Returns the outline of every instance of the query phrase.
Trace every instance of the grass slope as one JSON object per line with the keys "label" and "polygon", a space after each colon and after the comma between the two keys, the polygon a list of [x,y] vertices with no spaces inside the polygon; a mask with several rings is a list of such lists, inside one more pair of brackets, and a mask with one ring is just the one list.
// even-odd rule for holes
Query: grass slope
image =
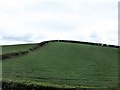
{"label": "grass slope", "polygon": [[[42,47],[24,56],[22,56],[3,61],[3,81],[13,81],[27,83],[33,83],[39,85],[62,87],[101,87],[117,87],[118,79],[118,50],[117,48],[105,47],[90,45],[84,44],[80,44],[61,42],[50,42]],[[8,49],[4,49],[6,47],[3,47],[3,49],[5,53]],[[7,46],[11,51],[11,47]],[[23,46],[21,45],[21,47],[25,47]]]}

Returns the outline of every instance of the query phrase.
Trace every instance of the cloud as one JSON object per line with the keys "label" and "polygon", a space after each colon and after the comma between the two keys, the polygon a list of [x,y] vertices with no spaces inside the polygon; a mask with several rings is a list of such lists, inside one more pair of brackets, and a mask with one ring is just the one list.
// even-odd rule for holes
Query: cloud
{"label": "cloud", "polygon": [[[26,22],[26,26],[32,27],[36,27],[40,28],[38,27],[48,29],[48,31],[55,32],[59,31],[59,32],[63,31],[61,32],[66,32],[67,31],[68,32],[74,29],[75,26],[73,24],[63,23],[65,22],[60,23],[62,22],[59,22],[55,21],[57,22],[51,21],[41,21],[37,22],[38,21],[34,22]],[[46,31],[46,33],[47,33],[47,32]]]}
{"label": "cloud", "polygon": [[2,43],[0,44],[5,44],[16,43],[29,42],[27,41],[34,42],[39,42],[44,40],[59,39],[67,39],[83,41],[97,42],[113,44],[117,44],[118,42],[117,38],[118,36],[118,31],[117,26],[118,28],[117,21],[117,1],[113,0],[97,0],[99,1],[94,0],[90,1],[91,0],[83,0],[85,1],[79,0],[28,0],[2,0],[0,4],[0,13],[1,11],[0,18],[0,39]]}
{"label": "cloud", "polygon": [[40,2],[36,4],[28,5],[25,7],[25,10],[28,11],[32,12],[30,11],[35,12],[46,12],[46,11],[59,13],[63,12],[61,13],[65,12],[63,13],[70,12],[72,11],[72,7],[70,7],[70,6],[63,3],[55,2],[47,1],[49,2]]}

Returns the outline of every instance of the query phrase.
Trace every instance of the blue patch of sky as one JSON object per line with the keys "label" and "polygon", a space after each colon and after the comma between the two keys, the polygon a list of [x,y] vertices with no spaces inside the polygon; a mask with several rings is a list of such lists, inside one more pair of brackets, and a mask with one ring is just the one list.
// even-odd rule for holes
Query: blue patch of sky
{"label": "blue patch of sky", "polygon": [[91,38],[97,38],[98,36],[96,32],[92,32],[90,35]]}
{"label": "blue patch of sky", "polygon": [[101,41],[100,40],[99,34],[95,31],[94,31],[92,32],[91,32],[90,36],[89,36],[91,40],[92,41],[97,42]]}

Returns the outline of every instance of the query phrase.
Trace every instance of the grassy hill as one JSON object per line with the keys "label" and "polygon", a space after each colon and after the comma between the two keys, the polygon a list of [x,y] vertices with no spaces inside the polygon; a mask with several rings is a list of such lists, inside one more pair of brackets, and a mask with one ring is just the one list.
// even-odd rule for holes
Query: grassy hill
{"label": "grassy hill", "polygon": [[[94,45],[86,44],[63,42],[50,42],[48,43],[33,51],[32,51],[25,55],[6,59],[2,62],[3,70],[3,84],[6,85],[6,83],[10,85],[11,82],[14,87],[15,83],[25,86],[24,85],[36,87],[42,86],[45,87],[66,88],[116,88],[118,85],[118,48],[110,47],[98,46]],[[28,45],[10,46],[3,46],[3,53],[22,50],[27,49],[36,45],[36,44],[29,45],[28,43]],[[115,90],[117,89],[113,89],[111,90]]]}

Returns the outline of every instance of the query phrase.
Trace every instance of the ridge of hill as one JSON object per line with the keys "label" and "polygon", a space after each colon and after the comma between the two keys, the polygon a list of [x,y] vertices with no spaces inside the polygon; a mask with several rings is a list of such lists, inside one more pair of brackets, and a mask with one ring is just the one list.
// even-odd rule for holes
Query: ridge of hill
{"label": "ridge of hill", "polygon": [[11,47],[11,48],[15,48],[16,45],[10,45],[9,48],[7,48],[9,46],[2,46],[6,48],[5,50],[3,50],[3,54],[1,56],[0,54],[0,59],[4,60],[9,58],[13,58],[14,57],[28,54],[28,53],[37,49],[43,46],[48,43],[53,42],[63,42],[72,43],[81,44],[92,45],[106,47],[119,48],[119,46],[115,45],[111,45],[99,43],[85,42],[80,41],[66,40],[52,40],[48,41],[44,41],[40,43],[32,44],[22,44],[22,49],[26,49],[24,50],[18,49],[21,48],[21,45],[17,45],[17,48],[13,51],[7,52],[7,49],[8,49]]}

